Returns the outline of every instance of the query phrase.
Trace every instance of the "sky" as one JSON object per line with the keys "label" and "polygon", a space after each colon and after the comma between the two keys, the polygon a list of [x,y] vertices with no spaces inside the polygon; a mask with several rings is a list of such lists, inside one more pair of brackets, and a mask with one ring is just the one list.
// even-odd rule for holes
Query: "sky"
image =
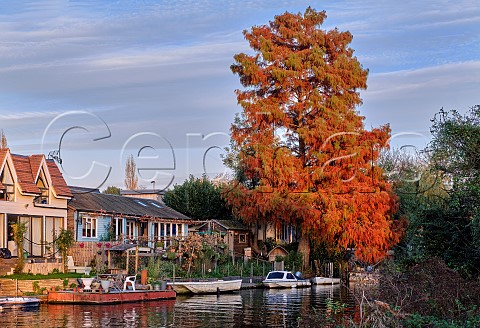
{"label": "sky", "polygon": [[413,145],[412,151],[423,149],[430,140],[430,121],[441,108],[466,112],[472,106],[480,103],[480,4],[478,0],[432,1],[384,1],[380,0],[310,1],[187,0],[163,1],[136,0],[122,1],[9,1],[0,3],[0,129],[4,130],[12,153],[23,154],[45,153],[60,149],[62,173],[69,184],[103,189],[111,184],[123,188],[125,159],[132,153],[139,169],[140,185],[147,188],[163,189],[184,181],[189,175],[213,177],[226,172],[221,160],[223,150],[229,143],[229,129],[236,113],[240,112],[234,92],[242,86],[230,70],[234,55],[241,52],[252,53],[241,31],[269,22],[283,12],[303,13],[308,6],[328,13],[323,29],[349,30],[353,36],[352,48],[361,64],[369,70],[368,89],[361,92],[363,103],[358,109],[368,129],[389,123],[392,129],[392,146],[398,148]]}

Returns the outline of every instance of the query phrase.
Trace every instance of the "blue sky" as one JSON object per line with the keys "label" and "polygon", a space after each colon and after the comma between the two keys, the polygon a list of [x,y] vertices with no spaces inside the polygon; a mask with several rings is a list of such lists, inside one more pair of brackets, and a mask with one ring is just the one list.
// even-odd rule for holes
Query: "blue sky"
{"label": "blue sky", "polygon": [[480,4],[476,1],[228,1],[17,1],[0,3],[0,128],[4,129],[13,153],[32,154],[57,149],[61,139],[63,171],[68,183],[93,187],[112,185],[123,187],[123,164],[127,155],[135,154],[141,175],[141,184],[148,188],[154,179],[157,188],[166,187],[170,181],[181,182],[191,173],[199,177],[205,170],[211,177],[223,171],[219,149],[228,145],[228,132],[235,113],[240,111],[233,91],[241,86],[230,70],[234,54],[250,51],[241,30],[266,23],[285,11],[303,12],[307,6],[326,11],[328,16],[323,28],[349,30],[354,36],[352,47],[363,66],[369,69],[368,90],[361,92],[364,103],[359,109],[367,127],[390,123],[395,137],[391,143],[397,147],[411,143],[422,149],[429,140],[430,119],[441,108],[465,111],[480,101]]}

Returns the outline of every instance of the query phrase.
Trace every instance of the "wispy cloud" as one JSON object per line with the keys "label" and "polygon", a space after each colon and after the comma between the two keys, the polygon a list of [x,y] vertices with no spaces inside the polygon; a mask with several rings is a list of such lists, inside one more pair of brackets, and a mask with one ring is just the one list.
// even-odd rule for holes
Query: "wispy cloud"
{"label": "wispy cloud", "polygon": [[[239,111],[233,90],[242,86],[229,69],[234,53],[250,51],[241,31],[255,25],[265,24],[276,15],[285,12],[303,12],[308,5],[327,11],[328,18],[324,27],[350,31],[354,37],[352,45],[362,65],[370,70],[368,90],[362,93],[364,104],[359,110],[366,116],[366,126],[390,123],[394,131],[428,131],[431,117],[440,107],[462,109],[477,103],[480,77],[480,6],[473,0],[408,1],[348,0],[320,3],[303,0],[299,1],[179,0],[146,0],[115,2],[89,0],[67,1],[30,1],[0,2],[0,126],[6,130],[11,147],[28,152],[53,117],[68,110],[84,109],[98,114],[112,128],[112,138],[83,147],[85,151],[99,152],[117,149],[132,135],[139,132],[150,131],[165,135],[177,148],[186,147],[186,133],[228,132],[234,113]],[[119,168],[113,181],[121,181]]]}
{"label": "wispy cloud", "polygon": [[30,119],[54,117],[60,114],[60,112],[38,111],[40,112],[21,112],[5,113],[1,113],[0,111],[0,120],[5,124],[7,120],[23,120]]}

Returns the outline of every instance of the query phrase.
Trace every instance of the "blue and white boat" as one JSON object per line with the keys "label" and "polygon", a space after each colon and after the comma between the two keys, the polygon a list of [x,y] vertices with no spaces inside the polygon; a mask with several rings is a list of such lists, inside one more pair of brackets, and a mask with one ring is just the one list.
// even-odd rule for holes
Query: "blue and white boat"
{"label": "blue and white boat", "polygon": [[2,311],[8,309],[13,309],[32,308],[39,307],[40,303],[40,299],[36,298],[28,297],[1,297],[0,300],[0,311]]}

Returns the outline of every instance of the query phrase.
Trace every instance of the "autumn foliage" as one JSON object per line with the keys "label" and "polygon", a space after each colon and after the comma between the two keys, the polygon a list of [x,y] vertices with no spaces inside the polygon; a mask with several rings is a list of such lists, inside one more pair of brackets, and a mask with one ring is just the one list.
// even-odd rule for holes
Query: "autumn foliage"
{"label": "autumn foliage", "polygon": [[352,246],[360,258],[370,261],[383,257],[386,250],[399,240],[400,233],[391,217],[395,207],[395,199],[376,161],[382,148],[387,147],[390,131],[387,125],[367,131],[355,107],[361,104],[359,90],[366,88],[367,72],[353,55],[350,45],[352,34],[335,30],[325,31],[320,28],[326,17],[325,13],[308,8],[303,15],[287,13],[278,16],[268,25],[258,26],[243,32],[255,54],[236,54],[231,70],[238,75],[244,88],[236,91],[238,102],[243,110],[232,125],[232,150],[237,179],[225,194],[236,215],[247,222],[272,221],[300,226],[302,231],[300,246],[308,261],[310,241],[316,244],[323,243],[336,250],[344,250]]}

